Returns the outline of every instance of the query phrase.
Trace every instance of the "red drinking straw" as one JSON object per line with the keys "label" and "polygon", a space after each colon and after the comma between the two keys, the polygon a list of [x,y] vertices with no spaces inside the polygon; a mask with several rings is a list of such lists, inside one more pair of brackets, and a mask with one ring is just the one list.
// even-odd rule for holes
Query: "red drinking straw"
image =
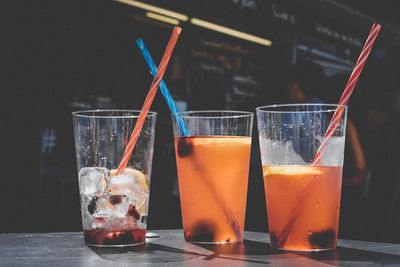
{"label": "red drinking straw", "polygon": [[179,27],[174,27],[172,35],[169,41],[156,74],[152,83],[148,94],[142,107],[141,112],[136,122],[135,126],[125,150],[117,171],[116,175],[123,173],[126,167],[138,138],[146,117],[150,108],[159,85],[165,72],[167,66],[180,33],[182,29]]}
{"label": "red drinking straw", "polygon": [[330,138],[334,133],[338,125],[345,108],[354,89],[357,81],[362,71],[364,65],[369,55],[373,45],[381,28],[380,24],[373,24],[373,25],[367,39],[360,55],[357,61],[353,71],[350,77],[343,93],[341,97],[339,102],[339,106],[337,107],[326,132],[319,148],[313,161],[312,165],[318,165],[320,162],[322,156],[326,150],[330,140]]}

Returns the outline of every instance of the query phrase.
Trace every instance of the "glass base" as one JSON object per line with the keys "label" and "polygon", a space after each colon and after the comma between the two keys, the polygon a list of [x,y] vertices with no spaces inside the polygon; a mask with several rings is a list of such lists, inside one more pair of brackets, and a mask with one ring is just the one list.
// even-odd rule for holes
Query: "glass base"
{"label": "glass base", "polygon": [[146,243],[144,242],[141,243],[129,244],[111,245],[104,245],[94,244],[90,244],[86,243],[86,245],[91,247],[110,248],[117,248],[128,247],[144,245]]}
{"label": "glass base", "polygon": [[120,247],[141,245],[145,242],[146,229],[118,230],[110,231],[109,230],[96,228],[92,230],[83,230],[85,242],[88,246],[105,247]]}
{"label": "glass base", "polygon": [[196,241],[190,240],[192,241],[186,240],[188,242],[196,244],[207,244],[211,245],[220,244],[235,244],[243,242],[243,240],[234,241],[230,241],[226,242],[228,241],[216,242],[208,242],[200,241]]}
{"label": "glass base", "polygon": [[331,248],[326,248],[310,249],[294,249],[282,248],[276,247],[272,247],[270,248],[284,251],[291,251],[308,252],[316,252],[329,251],[337,249],[335,248],[337,247]]}
{"label": "glass base", "polygon": [[152,232],[146,232],[146,233],[145,237],[148,238],[156,238],[160,237],[160,235],[156,233]]}

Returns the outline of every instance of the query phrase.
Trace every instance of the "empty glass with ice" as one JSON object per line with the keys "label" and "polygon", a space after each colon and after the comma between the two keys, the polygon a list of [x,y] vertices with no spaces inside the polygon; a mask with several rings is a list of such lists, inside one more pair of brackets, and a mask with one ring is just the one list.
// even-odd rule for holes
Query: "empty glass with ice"
{"label": "empty glass with ice", "polygon": [[156,113],[148,112],[136,144],[125,170],[117,175],[117,170],[126,147],[139,115],[141,111],[123,110],[97,110],[95,111],[82,111],[73,113],[73,121],[77,162],[78,171],[83,231],[86,244],[94,246],[129,246],[144,243],[145,239],[149,192],[156,117]]}

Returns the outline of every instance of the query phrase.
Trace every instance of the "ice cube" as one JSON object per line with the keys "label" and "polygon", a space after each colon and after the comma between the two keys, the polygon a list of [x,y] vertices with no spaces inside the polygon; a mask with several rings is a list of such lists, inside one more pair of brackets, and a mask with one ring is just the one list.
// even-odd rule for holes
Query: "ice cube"
{"label": "ice cube", "polygon": [[88,210],[88,206],[90,202],[88,198],[83,196],[81,196],[81,207],[82,221],[83,229],[91,229],[91,216]]}
{"label": "ice cube", "polygon": [[81,195],[81,203],[82,221],[84,229],[89,229],[96,228],[92,226],[92,225],[99,208],[102,204],[104,202],[104,198],[99,194],[94,194],[96,195],[87,196]]}
{"label": "ice cube", "polygon": [[113,169],[111,172],[111,176],[110,187],[112,194],[119,194],[126,195],[129,199],[129,203],[135,206],[140,215],[147,213],[148,191],[147,179],[144,174],[137,170],[127,168],[124,173],[125,174],[113,176]]}
{"label": "ice cube", "polygon": [[341,166],[343,163],[344,153],[345,137],[343,136],[331,136],[328,144],[320,159],[320,160],[319,164],[323,166]]}
{"label": "ice cube", "polygon": [[135,205],[137,208],[138,212],[142,215],[146,213],[147,211],[148,201],[149,195],[146,193],[142,193],[144,194],[138,194],[134,200]]}
{"label": "ice cube", "polygon": [[263,165],[303,165],[307,164],[299,154],[295,152],[293,146],[292,141],[281,142],[280,140],[272,140],[262,136],[260,140],[261,148],[261,156]]}
{"label": "ice cube", "polygon": [[[139,185],[136,170],[130,169],[129,171],[127,168],[123,174],[112,176],[110,183],[110,188],[112,193],[115,194],[120,194],[124,195],[133,196],[134,193],[138,193],[142,194],[144,190],[143,186]],[[111,175],[113,174],[112,172]]]}
{"label": "ice cube", "polygon": [[79,182],[80,190],[81,194],[88,196],[88,195],[92,195],[98,192],[103,193],[107,186],[107,182],[110,176],[110,172],[108,169],[101,167],[83,167],[79,172]]}
{"label": "ice cube", "polygon": [[134,175],[127,174],[124,174],[120,175],[113,176],[110,182],[110,188],[112,193],[115,194],[124,194],[129,193],[136,184],[136,179]]}
{"label": "ice cube", "polygon": [[106,222],[104,217],[95,217],[91,222],[91,229],[102,228],[104,228],[105,224],[105,222]]}
{"label": "ice cube", "polygon": [[128,196],[131,200],[135,202],[140,199],[140,202],[143,202],[143,198],[145,200],[147,195],[145,189],[137,183],[136,177],[133,175],[128,174],[125,174],[121,175],[115,176],[111,179],[110,184],[110,188],[112,193],[115,194],[120,194]]}
{"label": "ice cube", "polygon": [[[136,184],[140,186],[145,192],[149,192],[148,180],[147,176],[140,171],[135,169],[130,168],[126,168],[123,174],[119,174],[122,175],[129,175],[135,177],[136,181]],[[116,176],[117,170],[111,170],[110,173],[110,178],[112,179]],[[127,181],[128,183],[131,181]],[[119,179],[121,179],[120,176]],[[119,183],[121,182],[116,182]]]}
{"label": "ice cube", "polygon": [[131,202],[128,196],[124,195],[108,195],[104,200],[100,206],[98,207],[97,212],[93,215],[96,217],[100,217],[107,218],[112,216],[115,217],[124,217],[127,213],[129,206]]}
{"label": "ice cube", "polygon": [[[111,195],[101,208],[102,216],[105,216],[106,225],[111,224],[114,228],[117,224],[126,227],[132,227],[140,223],[140,217],[147,212],[148,194],[149,189],[147,176],[135,169],[130,168],[126,168],[123,174],[116,175],[117,170],[110,170],[110,181],[108,185],[108,191]],[[139,214],[139,219],[130,215],[128,210],[135,205],[135,209]]]}

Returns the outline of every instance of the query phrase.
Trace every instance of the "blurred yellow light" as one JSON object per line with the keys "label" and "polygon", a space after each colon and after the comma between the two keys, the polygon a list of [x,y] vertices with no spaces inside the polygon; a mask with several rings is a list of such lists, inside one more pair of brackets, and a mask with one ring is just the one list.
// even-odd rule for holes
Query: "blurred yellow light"
{"label": "blurred yellow light", "polygon": [[212,30],[229,35],[256,43],[267,46],[271,46],[273,44],[270,40],[253,35],[242,32],[226,27],[209,22],[195,18],[192,18],[190,21],[192,24],[206,28]]}
{"label": "blurred yellow light", "polygon": [[154,13],[150,12],[146,12],[146,17],[157,20],[171,24],[178,25],[180,24],[179,20],[164,16]]}
{"label": "blurred yellow light", "polygon": [[133,0],[114,0],[114,1],[122,3],[136,7],[142,9],[158,13],[167,16],[178,19],[184,21],[188,21],[188,16],[183,14],[179,13],[169,10],[155,6],[141,2]]}

